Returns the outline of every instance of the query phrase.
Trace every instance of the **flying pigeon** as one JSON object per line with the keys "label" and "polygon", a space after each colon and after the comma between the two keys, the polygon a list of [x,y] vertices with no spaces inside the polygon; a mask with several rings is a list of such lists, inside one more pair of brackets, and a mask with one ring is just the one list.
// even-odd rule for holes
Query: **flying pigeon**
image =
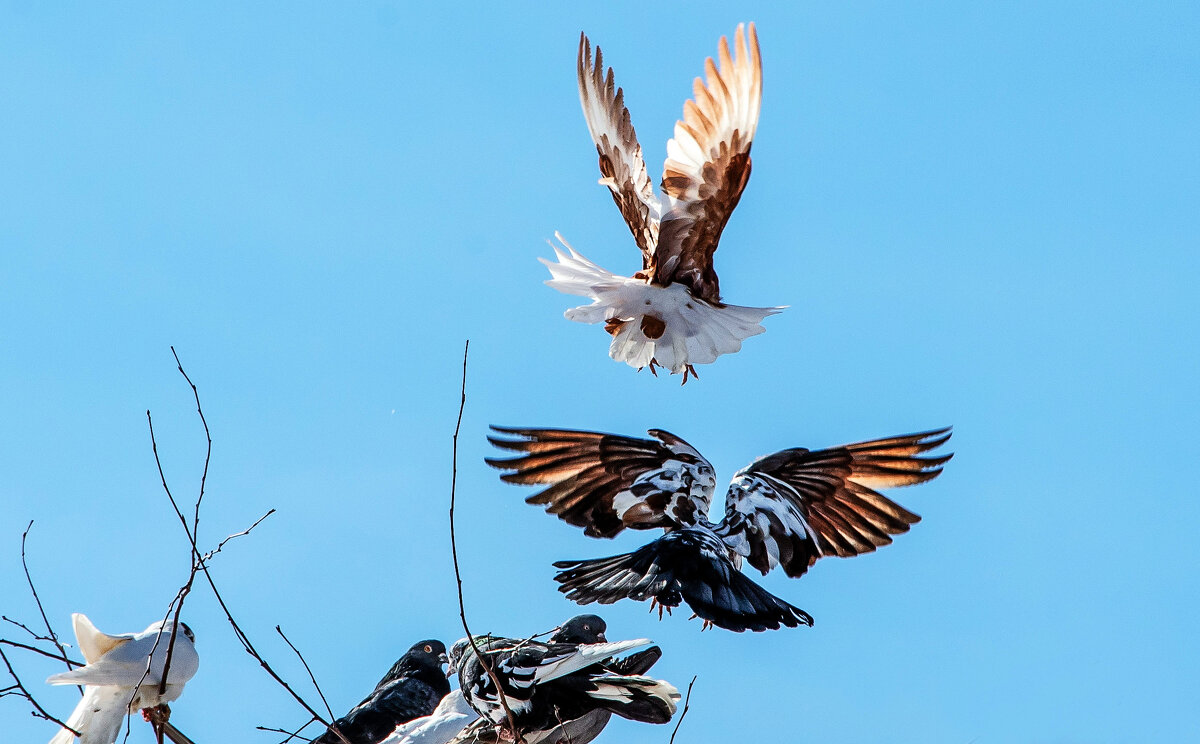
{"label": "flying pigeon", "polygon": [[486,460],[494,467],[507,471],[501,478],[508,483],[549,486],[526,499],[594,537],[612,538],[625,529],[665,528],[666,535],[631,553],[593,560],[557,562],[559,589],[579,604],[616,602],[621,599],[650,600],[660,613],[686,602],[707,628],[712,624],[737,632],[812,625],[812,616],[765,591],[739,571],[744,560],[765,575],[778,565],[790,577],[800,577],[822,556],[857,556],[892,542],[891,536],[905,532],[920,518],[874,490],[926,482],[937,476],[952,455],[923,455],[950,439],[948,428],[816,450],[793,448],[760,458],[736,473],[726,493],[725,516],[718,524],[707,520],[716,483],[713,466],[685,441],[663,430],[649,430],[653,440],[582,431],[492,427],[503,436],[489,438],[499,448],[522,453],[515,458]]}
{"label": "flying pigeon", "polygon": [[[167,703],[177,699],[198,668],[199,660],[194,644],[194,634],[186,624],[180,623],[176,633],[174,623],[157,622],[137,634],[110,635],[99,631],[85,615],[74,612],[72,620],[78,646],[86,662],[85,666],[48,677],[47,682],[54,685],[84,685],[84,694],[66,722],[68,727],[80,733],[79,744],[114,744],[127,713],[142,709],[145,720],[166,721],[170,712]],[[50,744],[74,744],[76,736],[63,728],[51,739]],[[160,696],[159,689],[173,632],[175,636],[165,689]]]}
{"label": "flying pigeon", "polygon": [[447,662],[446,649],[442,642],[435,640],[424,640],[413,645],[392,667],[365,699],[315,740],[312,744],[342,744],[342,739],[333,730],[334,726],[350,744],[376,744],[393,734],[399,725],[433,713],[442,699],[450,693],[450,684],[441,666]]}
{"label": "flying pigeon", "polygon": [[[661,724],[672,719],[680,694],[670,683],[633,673],[622,673],[612,666],[615,656],[650,645],[650,640],[640,640],[590,644],[552,643],[478,635],[474,641],[498,678],[518,731],[525,740],[552,740],[547,735],[567,722],[582,718],[599,709],[636,721]],[[461,639],[450,650],[451,670],[457,672],[465,700],[504,738],[512,736],[505,710],[496,686],[467,639]]]}
{"label": "flying pigeon", "polygon": [[593,60],[589,38],[581,34],[577,65],[579,93],[587,125],[598,152],[602,184],[608,187],[642,254],[642,268],[631,277],[615,275],[585,258],[556,233],[562,248],[553,246],[558,263],[541,258],[553,277],[545,283],[564,293],[592,298],[592,304],[566,310],[567,319],[585,323],[603,323],[611,336],[610,357],[636,368],[663,366],[673,374],[695,375],[694,365],[712,363],[720,355],[738,351],[746,338],[763,332],[761,320],[785,308],[744,307],[723,303],[712,261],[720,236],[748,181],[751,168],[750,151],[758,120],[762,89],[761,57],[754,24],[737,27],[733,55],[724,36],[719,42],[718,64],[706,59],[705,79],[696,78],[690,99],[668,145],[660,196],[654,192],[621,88],[616,87],[611,67],[606,73],[599,47]]}

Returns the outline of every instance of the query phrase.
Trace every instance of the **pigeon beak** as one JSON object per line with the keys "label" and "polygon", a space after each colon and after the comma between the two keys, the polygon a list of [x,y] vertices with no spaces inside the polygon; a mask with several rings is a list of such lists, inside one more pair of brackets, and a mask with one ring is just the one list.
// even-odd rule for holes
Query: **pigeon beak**
{"label": "pigeon beak", "polygon": [[607,639],[605,633],[601,632],[597,634],[597,638],[598,642],[603,643],[607,643]]}

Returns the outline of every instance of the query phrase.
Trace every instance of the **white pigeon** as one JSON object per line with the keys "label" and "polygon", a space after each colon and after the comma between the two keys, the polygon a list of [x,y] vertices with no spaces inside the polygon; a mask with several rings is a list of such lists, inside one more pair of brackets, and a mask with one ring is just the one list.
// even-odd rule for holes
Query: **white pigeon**
{"label": "white pigeon", "polygon": [[614,274],[587,259],[556,233],[562,248],[553,245],[557,263],[541,259],[553,276],[546,284],[564,293],[592,298],[593,303],[567,310],[566,318],[583,323],[602,323],[612,338],[609,355],[636,368],[664,366],[672,373],[695,374],[694,365],[712,363],[720,355],[737,352],[746,338],[764,332],[760,321],[784,308],[734,306],[723,301],[712,259],[722,232],[750,177],[750,149],[757,125],[762,93],[761,57],[754,25],[737,27],[733,55],[725,37],[720,38],[718,64],[707,59],[704,79],[696,78],[693,92],[668,144],[660,195],[654,191],[623,96],[597,47],[594,59],[588,37],[581,35],[577,67],[580,97],[587,125],[598,153],[600,171],[642,254],[642,269],[629,277]]}
{"label": "white pigeon", "polygon": [[478,715],[467,703],[461,690],[456,689],[442,699],[432,714],[402,724],[380,744],[448,744],[469,724],[478,719]]}
{"label": "white pigeon", "polygon": [[[74,612],[72,619],[78,646],[87,663],[84,667],[50,676],[46,682],[56,685],[85,685],[84,695],[66,722],[68,727],[80,732],[79,744],[115,744],[126,714],[137,710],[153,708],[179,698],[186,683],[196,674],[199,662],[192,631],[182,622],[176,635],[166,687],[160,696],[159,689],[172,632],[173,623],[156,622],[140,633],[111,635],[99,631],[84,614]],[[64,728],[50,740],[50,744],[74,744],[76,737]]]}

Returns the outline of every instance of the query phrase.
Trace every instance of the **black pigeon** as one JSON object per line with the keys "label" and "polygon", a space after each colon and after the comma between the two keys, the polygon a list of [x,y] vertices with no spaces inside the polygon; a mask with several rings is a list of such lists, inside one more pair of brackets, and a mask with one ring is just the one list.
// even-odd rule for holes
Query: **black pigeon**
{"label": "black pigeon", "polygon": [[[392,667],[366,699],[333,724],[350,744],[376,744],[391,734],[400,724],[431,714],[440,702],[450,691],[450,684],[441,666],[447,662],[446,648],[442,642],[435,640],[425,640],[414,645]],[[332,727],[312,742],[314,744],[342,744],[342,740]]]}
{"label": "black pigeon", "polygon": [[[484,636],[476,636],[476,645],[499,680],[516,727],[523,738],[543,739],[546,733],[597,711],[613,713],[631,720],[660,724],[668,722],[674,714],[679,694],[675,687],[664,681],[649,678],[636,671],[648,669],[658,655],[641,656],[639,662],[613,661],[616,656],[650,644],[645,640],[610,643],[559,643]],[[508,719],[495,685],[467,640],[463,638],[450,651],[452,669],[457,670],[461,689],[468,704],[496,728],[508,729]],[[568,628],[558,632],[574,636],[574,629]],[[605,721],[600,721],[592,736],[603,728]]]}
{"label": "black pigeon", "polygon": [[500,478],[510,483],[548,486],[525,500],[596,537],[613,537],[625,529],[665,528],[666,535],[631,553],[593,560],[557,562],[559,589],[579,604],[616,602],[621,599],[650,600],[660,613],[684,602],[706,623],[739,632],[812,625],[812,616],[767,592],[740,572],[743,559],[764,575],[778,565],[790,577],[801,577],[820,557],[848,557],[874,551],[921,519],[873,489],[920,484],[937,476],[952,455],[923,455],[950,439],[948,428],[812,451],[797,447],[760,458],[736,473],[726,493],[725,516],[718,524],[707,520],[716,484],[714,468],[690,444],[666,431],[650,430],[651,440],[584,431],[492,428],[506,436],[489,438],[495,446],[523,454],[511,459],[488,459],[490,465],[508,471]]}

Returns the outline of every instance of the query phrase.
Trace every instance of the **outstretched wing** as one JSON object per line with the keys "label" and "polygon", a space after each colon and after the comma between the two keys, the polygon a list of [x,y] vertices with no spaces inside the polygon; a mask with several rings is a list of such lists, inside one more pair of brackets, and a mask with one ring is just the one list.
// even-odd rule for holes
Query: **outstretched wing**
{"label": "outstretched wing", "polygon": [[758,121],[762,90],[761,58],[755,27],[751,22],[748,32],[739,24],[735,37],[735,56],[731,56],[726,37],[721,38],[719,48],[720,69],[710,58],[706,60],[706,80],[695,78],[693,99],[685,103],[683,119],[675,124],[674,137],[668,143],[662,189],[671,204],[663,219],[651,277],[653,282],[664,287],[675,281],[686,284],[694,295],[716,305],[720,300],[719,283],[711,262],[724,227],[737,204],[751,172],[750,149]]}
{"label": "outstretched wing", "polygon": [[782,451],[759,459],[736,474],[727,494],[726,515],[716,531],[728,546],[764,574],[778,565],[791,577],[802,576],[818,558],[832,555],[846,557],[867,553],[892,542],[891,536],[905,532],[920,518],[874,490],[916,484],[935,478],[952,455],[922,456],[950,439],[950,428],[811,451],[801,448]]}
{"label": "outstretched wing", "polygon": [[657,202],[630,116],[624,103],[622,89],[615,86],[613,71],[610,66],[605,74],[601,50],[597,47],[593,63],[590,42],[581,32],[577,69],[580,98],[587,125],[598,152],[602,183],[610,189],[613,198],[642,252],[644,269],[649,267],[659,233]]}
{"label": "outstretched wing", "polygon": [[512,438],[489,437],[495,446],[523,454],[512,459],[487,459],[488,465],[507,471],[501,478],[506,482],[524,485],[546,484],[550,486],[526,499],[527,503],[545,505],[548,512],[573,525],[584,527],[587,536],[612,538],[626,527],[636,529],[694,524],[707,515],[716,481],[712,465],[685,441],[660,429],[647,432],[658,441],[601,433],[569,430],[504,428],[492,426],[493,430]]}

